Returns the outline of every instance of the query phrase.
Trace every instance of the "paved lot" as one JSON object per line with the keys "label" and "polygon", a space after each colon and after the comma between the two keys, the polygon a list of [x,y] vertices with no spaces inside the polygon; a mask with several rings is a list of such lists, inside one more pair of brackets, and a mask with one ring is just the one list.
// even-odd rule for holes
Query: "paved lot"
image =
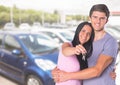
{"label": "paved lot", "polygon": [[0,75],[0,85],[19,85],[17,83],[13,82],[12,81],[7,79],[4,77]]}

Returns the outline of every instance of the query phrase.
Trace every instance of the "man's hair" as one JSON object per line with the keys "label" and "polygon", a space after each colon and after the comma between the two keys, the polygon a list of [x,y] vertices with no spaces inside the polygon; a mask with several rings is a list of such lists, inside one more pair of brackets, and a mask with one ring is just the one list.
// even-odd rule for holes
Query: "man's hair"
{"label": "man's hair", "polygon": [[95,4],[97,5],[93,5],[89,13],[89,17],[91,17],[92,13],[95,11],[104,12],[106,15],[108,19],[110,14],[108,7],[104,4]]}

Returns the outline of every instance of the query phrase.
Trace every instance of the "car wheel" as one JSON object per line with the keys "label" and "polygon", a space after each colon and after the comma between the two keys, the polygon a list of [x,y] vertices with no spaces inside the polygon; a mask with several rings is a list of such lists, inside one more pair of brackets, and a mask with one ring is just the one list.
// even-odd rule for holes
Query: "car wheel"
{"label": "car wheel", "polygon": [[29,75],[26,82],[26,85],[43,85],[42,81],[36,76],[34,75]]}

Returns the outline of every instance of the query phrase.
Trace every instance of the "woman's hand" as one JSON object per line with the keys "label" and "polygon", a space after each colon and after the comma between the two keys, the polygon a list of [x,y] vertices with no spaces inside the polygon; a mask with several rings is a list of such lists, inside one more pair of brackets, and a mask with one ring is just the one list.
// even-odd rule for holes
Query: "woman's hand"
{"label": "woman's hand", "polygon": [[76,55],[80,55],[82,52],[82,54],[86,54],[87,52],[85,48],[84,49],[83,45],[79,44],[80,45],[76,45],[75,50],[74,50]]}
{"label": "woman's hand", "polygon": [[114,81],[116,78],[115,67],[113,71],[114,72],[110,72],[110,76]]}
{"label": "woman's hand", "polygon": [[115,72],[111,72],[110,75],[113,80],[117,79],[116,78],[116,73]]}
{"label": "woman's hand", "polygon": [[57,78],[58,72],[58,68],[56,67],[52,70],[51,75],[52,73],[52,77],[54,80],[54,82],[58,82],[58,76]]}
{"label": "woman's hand", "polygon": [[57,67],[53,69],[52,72],[52,76],[54,80],[54,82],[58,82],[56,83],[67,81],[68,79],[68,73],[59,69]]}

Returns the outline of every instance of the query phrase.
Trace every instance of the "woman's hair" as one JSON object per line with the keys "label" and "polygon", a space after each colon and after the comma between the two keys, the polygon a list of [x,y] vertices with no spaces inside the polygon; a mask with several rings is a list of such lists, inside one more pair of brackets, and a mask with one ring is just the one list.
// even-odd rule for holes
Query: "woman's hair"
{"label": "woman's hair", "polygon": [[104,4],[95,4],[97,5],[93,5],[89,13],[89,17],[91,17],[92,13],[95,11],[104,12],[105,13],[107,18],[109,18],[110,14],[108,7]]}
{"label": "woman's hair", "polygon": [[[76,30],[75,33],[73,40],[72,40],[72,44],[74,48],[77,45],[81,44],[79,40],[79,34],[81,30],[85,25],[89,25],[91,27],[92,31],[90,38],[87,42],[82,45],[85,47],[86,50],[87,50],[87,53],[86,53],[86,58],[90,57],[92,53],[93,47],[92,44],[94,39],[94,30],[92,26],[91,23],[88,22],[83,22],[79,24]],[[84,61],[84,60],[82,60],[82,54],[79,55],[76,55],[80,63],[81,69],[83,69],[86,68],[86,65],[84,65],[86,63],[87,64],[87,59]],[[83,62],[83,63],[82,62]],[[83,65],[83,66],[82,66]],[[87,67],[88,67],[88,66]]]}

